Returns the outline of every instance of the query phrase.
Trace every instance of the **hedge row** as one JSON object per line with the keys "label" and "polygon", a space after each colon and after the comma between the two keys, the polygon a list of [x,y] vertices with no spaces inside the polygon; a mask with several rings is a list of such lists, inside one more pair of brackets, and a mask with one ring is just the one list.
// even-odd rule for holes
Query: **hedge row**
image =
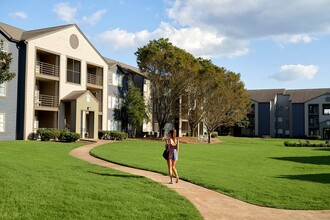
{"label": "hedge row", "polygon": [[98,137],[99,139],[110,140],[123,140],[127,138],[128,138],[128,134],[124,132],[116,131],[108,131],[104,130],[106,131],[99,131],[98,133]]}
{"label": "hedge row", "polygon": [[80,134],[74,132],[70,132],[65,129],[52,129],[42,128],[37,130],[37,135],[40,137],[41,141],[45,141],[54,140],[54,141],[58,140],[64,142],[74,142],[80,139]]}
{"label": "hedge row", "polygon": [[330,147],[330,144],[318,143],[320,144],[306,142],[302,143],[303,142],[296,143],[294,142],[284,141],[284,146],[289,147]]}

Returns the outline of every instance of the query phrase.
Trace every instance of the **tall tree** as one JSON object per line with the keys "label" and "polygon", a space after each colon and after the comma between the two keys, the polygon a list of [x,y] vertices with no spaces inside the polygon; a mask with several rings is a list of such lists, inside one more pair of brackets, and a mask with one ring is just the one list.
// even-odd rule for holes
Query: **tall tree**
{"label": "tall tree", "polygon": [[12,62],[12,54],[4,51],[4,47],[3,40],[0,40],[0,84],[4,82],[12,80],[15,76],[15,73],[12,73],[9,71],[11,62]]}
{"label": "tall tree", "polygon": [[176,47],[166,39],[162,38],[158,40],[152,40],[146,45],[138,49],[136,53],[138,66],[142,71],[147,73],[151,83],[152,96],[153,114],[158,124],[162,137],[164,134],[166,122],[169,123],[177,115],[179,111],[177,103],[180,101],[182,93],[183,95],[186,87],[190,80],[190,75],[193,71],[192,70],[196,63],[195,59],[192,55],[181,49]]}
{"label": "tall tree", "polygon": [[211,61],[200,59],[201,68],[200,73],[204,82],[199,84],[203,87],[203,94],[205,94],[202,102],[203,116],[203,121],[207,131],[208,137],[209,144],[211,140],[211,134],[217,127],[224,126],[232,126],[242,120],[246,115],[250,105],[250,100],[243,83],[240,80],[240,75],[222,68],[215,66]]}
{"label": "tall tree", "polygon": [[131,80],[129,83],[129,89],[127,93],[124,96],[121,108],[122,112],[122,116],[132,127],[132,137],[136,137],[136,131],[139,126],[142,126],[144,121],[148,121],[149,120],[147,112],[147,107],[144,100],[143,96],[139,88],[135,86],[133,82]]}

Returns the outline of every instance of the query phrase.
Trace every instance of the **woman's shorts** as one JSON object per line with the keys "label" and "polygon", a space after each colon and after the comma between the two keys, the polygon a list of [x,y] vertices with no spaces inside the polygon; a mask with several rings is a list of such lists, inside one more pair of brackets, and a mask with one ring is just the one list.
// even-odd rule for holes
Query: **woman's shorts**
{"label": "woman's shorts", "polygon": [[178,160],[178,154],[177,149],[174,149],[172,158],[170,159],[174,160]]}

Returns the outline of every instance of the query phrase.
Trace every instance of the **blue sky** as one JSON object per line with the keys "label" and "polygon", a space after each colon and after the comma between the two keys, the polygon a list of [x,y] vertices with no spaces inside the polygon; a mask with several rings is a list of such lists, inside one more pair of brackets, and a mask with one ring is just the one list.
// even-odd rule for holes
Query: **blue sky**
{"label": "blue sky", "polygon": [[330,88],[330,0],[278,0],[274,1],[266,0],[86,0],[82,1],[38,0],[12,0],[10,1],[0,1],[1,13],[1,22],[26,30],[30,30],[72,23],[76,23],[102,55],[128,64],[133,66],[137,66],[134,52],[151,40],[166,37],[175,45],[191,53],[196,57],[200,56],[211,59],[213,63],[240,74],[247,89],[283,88],[290,89],[317,88]]}

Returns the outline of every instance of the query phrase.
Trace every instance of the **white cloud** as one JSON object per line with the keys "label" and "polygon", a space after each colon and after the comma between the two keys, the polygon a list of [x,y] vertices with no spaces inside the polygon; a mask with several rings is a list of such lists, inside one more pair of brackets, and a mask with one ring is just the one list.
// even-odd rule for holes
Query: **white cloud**
{"label": "white cloud", "polygon": [[70,5],[69,3],[59,3],[55,5],[54,4],[53,10],[57,15],[60,19],[68,23],[75,23],[82,24],[95,25],[102,17],[106,12],[106,9],[102,9],[97,11],[91,15],[89,16],[85,16],[80,19],[76,17],[77,15],[78,8]]}
{"label": "white cloud", "polygon": [[106,12],[108,10],[104,9],[101,9],[94,13],[90,16],[85,16],[81,19],[82,21],[82,23],[90,24],[91,25],[95,25],[101,18]]}
{"label": "white cloud", "polygon": [[102,44],[106,45],[112,49],[116,50],[135,49],[147,43],[151,40],[161,38],[161,37],[168,38],[175,45],[197,56],[201,56],[209,58],[211,57],[226,56],[240,56],[248,52],[247,43],[246,41],[229,39],[223,36],[219,36],[213,32],[208,32],[204,31],[199,28],[184,28],[178,29],[167,23],[162,22],[156,30],[152,32],[145,30],[137,32],[127,32],[126,30],[118,29],[111,30],[100,34],[97,38]]}
{"label": "white cloud", "polygon": [[77,22],[76,18],[77,8],[73,7],[70,6],[69,3],[59,3],[55,5],[54,4],[53,10],[57,15],[60,19],[68,23],[73,23]]}
{"label": "white cloud", "polygon": [[330,33],[330,5],[328,0],[320,0],[316,1],[304,0],[289,0],[291,1],[281,0],[272,1],[266,0],[177,0],[173,0],[173,4],[167,11],[168,16],[183,26],[197,27],[205,29],[209,29],[216,30],[219,35],[223,35],[232,38],[246,39],[247,40],[272,37],[287,35],[297,36],[304,35],[303,39],[298,42],[308,42],[307,36],[314,33]]}
{"label": "white cloud", "polygon": [[17,12],[11,13],[9,14],[10,16],[15,18],[26,19],[28,17],[26,13],[21,11],[19,11]]}
{"label": "white cloud", "polygon": [[318,66],[314,65],[306,65],[298,64],[296,65],[286,65],[280,66],[279,72],[269,77],[280,81],[291,81],[302,80],[306,79],[310,80],[314,78],[319,68]]}
{"label": "white cloud", "polygon": [[298,34],[296,35],[287,35],[275,36],[273,39],[281,45],[291,43],[295,44],[303,42],[304,43],[309,43],[316,40],[308,35],[304,34]]}

